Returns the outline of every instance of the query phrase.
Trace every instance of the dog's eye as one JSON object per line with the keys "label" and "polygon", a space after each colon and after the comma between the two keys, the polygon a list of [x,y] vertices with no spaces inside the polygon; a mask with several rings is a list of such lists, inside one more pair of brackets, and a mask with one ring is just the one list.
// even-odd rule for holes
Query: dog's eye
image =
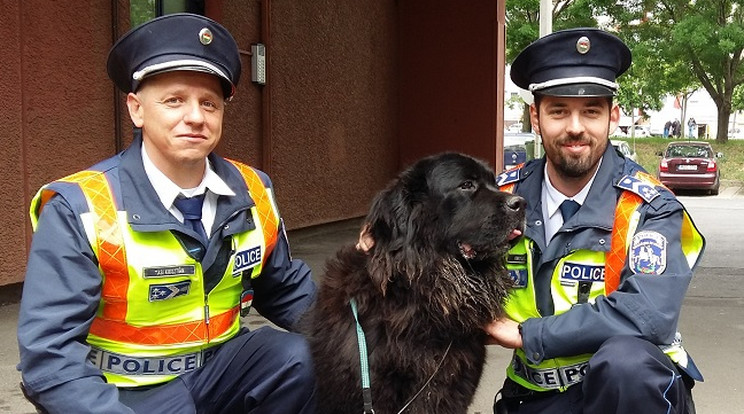
{"label": "dog's eye", "polygon": [[471,181],[465,181],[460,184],[459,188],[463,190],[471,190],[475,189],[475,184]]}

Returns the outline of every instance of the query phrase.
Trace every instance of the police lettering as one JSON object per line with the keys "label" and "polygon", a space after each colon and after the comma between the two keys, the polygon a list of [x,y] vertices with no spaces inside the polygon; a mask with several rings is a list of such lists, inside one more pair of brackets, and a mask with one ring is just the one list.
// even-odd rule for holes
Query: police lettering
{"label": "police lettering", "polygon": [[210,349],[202,352],[170,357],[160,358],[139,358],[110,353],[105,351],[93,350],[88,354],[88,360],[104,371],[124,375],[178,375],[192,371],[200,367],[210,358],[215,354],[215,349]]}
{"label": "police lettering", "polygon": [[605,269],[603,265],[585,265],[569,262],[565,262],[561,269],[561,278],[564,279],[579,281],[600,282],[604,282],[604,277]]}
{"label": "police lettering", "polygon": [[557,389],[579,383],[583,380],[587,373],[588,363],[584,362],[579,364],[556,368],[544,369],[534,368],[524,364],[519,358],[514,358],[512,362],[514,373],[531,383],[545,389]]}
{"label": "police lettering", "polygon": [[233,272],[237,272],[245,270],[254,267],[260,263],[261,259],[261,250],[260,246],[258,246],[247,250],[241,251],[236,253],[235,257],[234,268]]}

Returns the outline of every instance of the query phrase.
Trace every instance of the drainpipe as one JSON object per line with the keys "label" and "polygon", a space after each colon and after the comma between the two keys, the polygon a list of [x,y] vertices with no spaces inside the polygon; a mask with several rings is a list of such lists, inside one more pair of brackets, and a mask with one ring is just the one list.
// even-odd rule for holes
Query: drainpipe
{"label": "drainpipe", "polygon": [[265,45],[266,55],[265,66],[266,64],[266,84],[261,87],[262,114],[261,115],[261,149],[260,162],[262,170],[271,176],[272,169],[272,127],[271,82],[270,76],[271,72],[271,55],[272,51],[271,44],[271,0],[261,0],[261,42]]}
{"label": "drainpipe", "polygon": [[[113,85],[114,111],[114,135],[115,153],[118,153],[123,150],[123,145],[121,117],[121,100],[120,94],[116,85]],[[115,44],[118,39],[119,16],[118,11],[118,0],[111,0],[112,40],[112,45]]]}

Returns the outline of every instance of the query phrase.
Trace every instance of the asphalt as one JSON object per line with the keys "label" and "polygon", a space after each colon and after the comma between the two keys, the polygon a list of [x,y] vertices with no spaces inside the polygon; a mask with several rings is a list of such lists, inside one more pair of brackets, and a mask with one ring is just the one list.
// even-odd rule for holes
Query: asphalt
{"label": "asphalt", "polygon": [[[684,335],[685,345],[703,372],[706,381],[697,385],[694,394],[698,413],[744,413],[744,392],[739,372],[744,366],[744,287],[740,280],[744,273],[744,254],[741,243],[744,238],[744,189],[734,186],[722,189],[721,194],[715,197],[685,196],[680,197],[708,241],[707,251],[696,273],[683,306],[680,327]],[[25,401],[19,389],[20,376],[15,367],[18,361],[16,335],[18,304],[18,286],[0,289],[0,332],[5,332],[0,337],[0,412],[11,414],[30,414],[35,412],[30,404]],[[356,240],[360,219],[345,221],[298,230],[289,233],[293,257],[304,259],[318,276],[322,274],[325,261],[341,246]],[[491,345],[484,374],[468,414],[483,414],[492,412],[491,406],[493,398],[504,378],[504,374],[511,352]],[[244,321],[250,326],[259,326],[266,323],[260,316],[252,315]]]}

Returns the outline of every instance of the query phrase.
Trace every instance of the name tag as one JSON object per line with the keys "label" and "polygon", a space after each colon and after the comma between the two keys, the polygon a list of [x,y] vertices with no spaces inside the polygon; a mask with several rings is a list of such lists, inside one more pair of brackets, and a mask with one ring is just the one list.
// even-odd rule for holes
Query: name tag
{"label": "name tag", "polygon": [[262,258],[262,253],[260,245],[255,247],[247,250],[236,252],[234,262],[233,270],[233,274],[241,272],[252,268],[256,266],[261,262]]}
{"label": "name tag", "polygon": [[560,275],[561,279],[564,279],[577,281],[600,282],[604,282],[604,277],[605,269],[603,265],[589,265],[567,262],[562,266]]}
{"label": "name tag", "polygon": [[143,278],[157,278],[174,276],[187,275],[195,275],[195,265],[175,265],[177,266],[149,267],[143,269]]}

